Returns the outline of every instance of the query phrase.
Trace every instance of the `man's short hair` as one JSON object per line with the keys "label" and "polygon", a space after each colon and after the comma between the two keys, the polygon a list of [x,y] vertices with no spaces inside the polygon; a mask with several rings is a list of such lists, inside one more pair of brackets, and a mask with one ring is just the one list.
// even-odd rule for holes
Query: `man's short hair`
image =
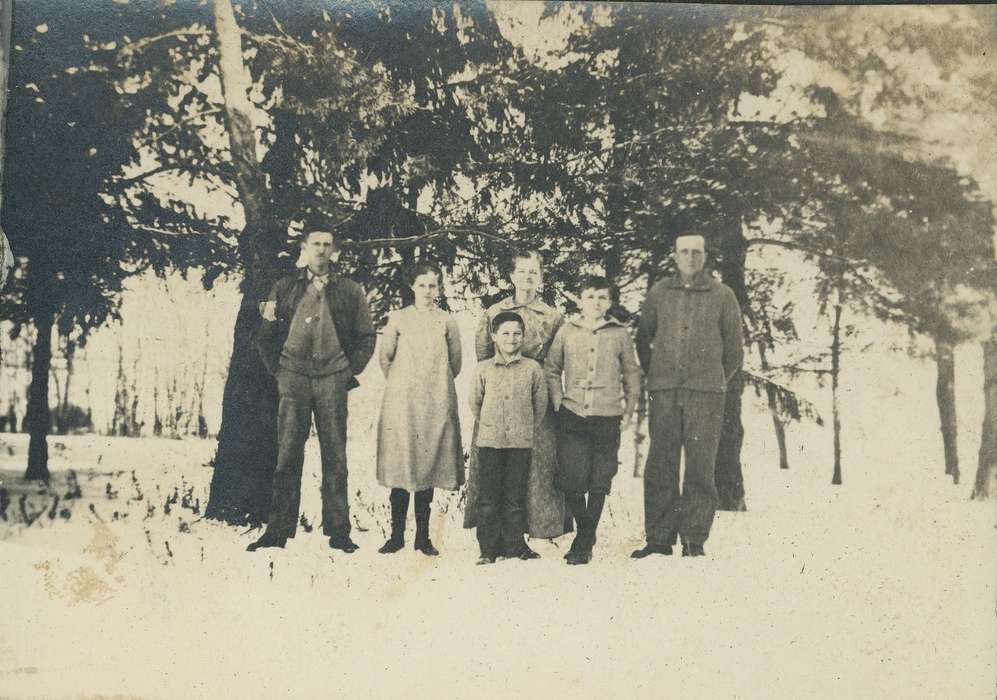
{"label": "man's short hair", "polygon": [[335,235],[332,231],[321,229],[311,229],[305,231],[301,239],[301,244],[307,243],[311,236],[315,234],[328,234],[332,238],[334,245],[336,241]]}
{"label": "man's short hair", "polygon": [[703,242],[704,251],[707,243],[707,237],[703,234],[697,231],[687,231],[677,235],[674,244],[677,249],[678,243],[681,238],[691,237],[695,237],[700,238]]}
{"label": "man's short hair", "polygon": [[612,296],[613,284],[608,278],[603,276],[590,275],[582,278],[576,288],[577,294],[580,295],[586,290],[590,289],[597,290],[608,290]]}
{"label": "man's short hair", "polygon": [[519,314],[512,311],[503,311],[498,314],[492,319],[491,326],[492,333],[497,333],[502,324],[509,322],[513,322],[519,324],[521,331],[525,332],[525,324],[522,317]]}

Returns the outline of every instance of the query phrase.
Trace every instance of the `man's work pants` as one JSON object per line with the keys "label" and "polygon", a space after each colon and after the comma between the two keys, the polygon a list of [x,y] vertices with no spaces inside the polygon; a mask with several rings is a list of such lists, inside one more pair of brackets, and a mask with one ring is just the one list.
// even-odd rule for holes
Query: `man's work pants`
{"label": "man's work pants", "polygon": [[279,398],[278,415],[278,457],[273,482],[273,492],[268,530],[279,536],[294,537],[299,514],[304,447],[310,432],[313,412],[320,445],[322,478],[321,485],[323,532],[327,535],[347,536],[351,531],[347,490],[348,473],[346,453],[348,406],[347,386],[351,376],[349,371],[314,377],[295,373],[280,369],[277,376]]}
{"label": "man's work pants", "polygon": [[[649,396],[649,422],[650,446],[644,476],[645,531],[648,544],[660,546],[674,545],[678,534],[684,544],[703,545],[708,538],[718,499],[714,476],[715,462],[723,421],[725,394],[674,389],[651,392]],[[679,489],[680,455],[685,448],[685,471],[681,493]]]}

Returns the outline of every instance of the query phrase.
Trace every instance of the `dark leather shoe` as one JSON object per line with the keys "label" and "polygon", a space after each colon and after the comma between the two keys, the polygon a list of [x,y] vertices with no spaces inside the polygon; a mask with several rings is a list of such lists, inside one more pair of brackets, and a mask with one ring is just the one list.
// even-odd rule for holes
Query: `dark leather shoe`
{"label": "dark leather shoe", "polygon": [[428,537],[423,539],[417,539],[413,547],[418,551],[419,551],[428,556],[438,556],[440,553],[434,546],[430,539]]}
{"label": "dark leather shoe", "polygon": [[567,565],[583,565],[587,564],[591,561],[592,555],[590,550],[580,549],[566,558]]}
{"label": "dark leather shoe", "polygon": [[564,559],[567,560],[573,556],[577,555],[582,545],[581,538],[581,534],[577,534],[572,541],[568,551],[564,554]]}
{"label": "dark leather shoe", "polygon": [[692,557],[699,556],[705,556],[703,545],[690,544],[688,545],[683,545],[682,550],[682,556],[688,556]]}
{"label": "dark leather shoe", "polygon": [[638,559],[643,559],[653,554],[668,555],[672,555],[673,551],[671,544],[663,546],[648,544],[641,549],[636,550],[631,553],[631,558]]}
{"label": "dark leather shoe", "polygon": [[483,555],[479,557],[476,563],[477,565],[481,565],[494,564],[496,561],[496,557],[492,556]]}
{"label": "dark leather shoe", "polygon": [[252,552],[262,548],[285,548],[287,537],[277,536],[271,533],[265,532],[257,541],[256,541],[247,546],[247,551]]}
{"label": "dark leather shoe", "polygon": [[527,546],[525,544],[522,549],[514,556],[522,560],[530,560],[537,559],[541,558],[539,553],[536,552]]}
{"label": "dark leather shoe", "polygon": [[344,536],[334,536],[330,536],[329,543],[330,548],[341,550],[346,553],[353,553],[359,548],[350,538],[348,535]]}
{"label": "dark leather shoe", "polygon": [[[396,553],[397,552],[404,548],[405,543],[403,537],[395,537],[393,534],[378,550],[379,553],[386,554]],[[331,542],[329,546],[333,546]]]}

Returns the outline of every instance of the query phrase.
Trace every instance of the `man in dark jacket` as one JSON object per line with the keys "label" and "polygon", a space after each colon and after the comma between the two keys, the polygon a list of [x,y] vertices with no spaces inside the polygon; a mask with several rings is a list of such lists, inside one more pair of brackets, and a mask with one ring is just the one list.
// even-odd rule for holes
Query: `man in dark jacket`
{"label": "man in dark jacket", "polygon": [[268,371],[276,377],[279,397],[278,416],[278,457],[273,482],[273,492],[268,526],[261,538],[248,547],[249,552],[264,547],[281,547],[295,534],[298,517],[304,448],[314,415],[320,444],[322,475],[321,487],[323,532],[330,537],[329,546],[351,554],[358,547],[351,539],[347,487],[348,473],[346,457],[348,390],[358,385],[355,377],[368,363],[375,345],[375,332],[364,292],[358,284],[331,271],[330,258],[335,246],[332,233],[312,230],[303,240],[301,253],[308,266],[277,281],[262,308],[264,318],[255,342]]}
{"label": "man in dark jacket", "polygon": [[[654,554],[671,554],[677,536],[681,536],[683,555],[700,556],[710,531],[718,498],[714,477],[715,460],[723,422],[726,386],[740,368],[743,358],[742,322],[739,305],[732,290],[705,272],[705,242],[703,236],[691,234],[676,238],[675,255],[678,274],[654,284],[643,305],[636,338],[638,358],[648,378],[650,446],[644,476],[644,489],[646,546],[631,555],[638,559]],[[685,451],[685,475],[679,492],[679,463],[683,447]]]}

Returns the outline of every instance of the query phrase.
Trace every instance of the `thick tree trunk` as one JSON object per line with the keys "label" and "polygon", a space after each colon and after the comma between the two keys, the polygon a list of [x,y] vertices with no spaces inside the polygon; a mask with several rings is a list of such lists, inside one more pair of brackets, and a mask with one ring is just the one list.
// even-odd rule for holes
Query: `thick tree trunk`
{"label": "thick tree trunk", "polygon": [[946,341],[935,339],[935,355],[937,371],[936,390],[936,398],[939,412],[945,463],[945,474],[953,477],[953,483],[958,484],[960,475],[957,446],[958,425],[955,398],[955,376],[954,347]]}
{"label": "thick tree trunk", "polygon": [[740,457],[744,434],[741,416],[743,390],[745,385],[742,376],[739,372],[727,387],[723,427],[716,462],[715,479],[719,497],[718,509],[730,511],[747,511],[742,468]]}
{"label": "thick tree trunk", "polygon": [[831,358],[832,398],[833,430],[833,466],[832,485],[842,485],[841,447],[841,430],[839,400],[839,387],[841,348],[841,326],[842,306],[839,298],[834,307],[834,316],[832,334]]}
{"label": "thick tree trunk", "polygon": [[997,496],[997,332],[989,340],[983,343],[983,380],[984,400],[985,404],[977,473],[971,499],[984,499]]}
{"label": "thick tree trunk", "polygon": [[49,480],[47,439],[51,426],[51,416],[49,402],[49,373],[52,358],[51,343],[54,318],[54,313],[49,306],[35,311],[34,323],[37,335],[35,340],[32,363],[32,378],[28,396],[27,419],[29,436],[28,462],[25,478],[31,480]]}
{"label": "thick tree trunk", "polygon": [[260,523],[268,518],[272,476],[276,459],[276,387],[254,349],[252,341],[260,322],[259,304],[266,296],[275,277],[274,262],[283,240],[277,241],[276,231],[267,208],[270,198],[256,154],[256,138],[252,123],[252,106],[248,98],[250,78],[242,56],[241,35],[230,0],[214,0],[217,45],[220,53],[220,70],[230,149],[240,201],[243,207],[246,224],[239,240],[240,257],[243,265],[242,298],[234,332],[233,347],[223,398],[222,420],[206,516],[234,523]]}
{"label": "thick tree trunk", "polygon": [[[744,433],[741,413],[743,392],[745,384],[739,372],[727,387],[724,422],[715,467],[715,480],[719,495],[719,509],[731,511],[746,511],[746,505],[741,455]],[[738,221],[733,229],[722,240],[722,258],[720,267],[724,283],[732,289],[742,310],[747,307],[748,301],[745,277],[745,265],[747,246],[740,223]]]}
{"label": "thick tree trunk", "polygon": [[277,455],[276,386],[253,347],[252,339],[260,323],[258,304],[261,297],[259,290],[245,291],[236,322],[231,360],[223,396],[222,418],[206,516],[238,524],[264,522],[269,514],[272,477]]}

